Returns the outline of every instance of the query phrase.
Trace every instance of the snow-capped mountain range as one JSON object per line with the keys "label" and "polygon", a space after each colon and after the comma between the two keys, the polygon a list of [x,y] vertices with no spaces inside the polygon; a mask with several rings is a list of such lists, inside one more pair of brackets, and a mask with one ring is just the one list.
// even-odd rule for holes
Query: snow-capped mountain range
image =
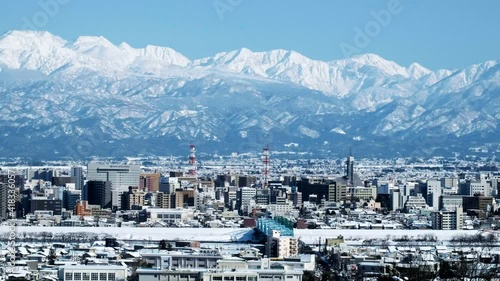
{"label": "snow-capped mountain range", "polygon": [[462,69],[432,71],[416,63],[406,67],[372,54],[326,62],[308,58],[294,51],[282,50],[255,52],[244,48],[192,61],[171,48],[155,46],[135,49],[124,42],[116,46],[103,37],[81,36],[72,43],[48,32],[10,31],[0,37],[0,123],[3,138],[0,144],[0,155],[75,157],[95,155],[167,154],[187,150],[186,145],[193,142],[206,151],[223,152],[258,150],[268,144],[280,151],[288,143],[300,144],[296,150],[316,152],[325,151],[343,154],[348,146],[373,155],[398,153],[402,155],[430,154],[463,151],[472,146],[491,145],[498,146],[500,135],[498,130],[500,115],[500,62],[489,61]]}

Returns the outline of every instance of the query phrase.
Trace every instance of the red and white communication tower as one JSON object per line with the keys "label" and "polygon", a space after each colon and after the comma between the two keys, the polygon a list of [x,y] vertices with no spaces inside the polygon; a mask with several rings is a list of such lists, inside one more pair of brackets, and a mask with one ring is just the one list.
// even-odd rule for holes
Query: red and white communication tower
{"label": "red and white communication tower", "polygon": [[262,158],[264,166],[262,188],[268,188],[269,175],[269,171],[270,155],[269,146],[268,146],[263,149]]}
{"label": "red and white communication tower", "polygon": [[196,172],[197,168],[196,163],[196,149],[194,144],[191,144],[190,146],[189,163],[190,167],[189,174],[191,176],[196,177]]}

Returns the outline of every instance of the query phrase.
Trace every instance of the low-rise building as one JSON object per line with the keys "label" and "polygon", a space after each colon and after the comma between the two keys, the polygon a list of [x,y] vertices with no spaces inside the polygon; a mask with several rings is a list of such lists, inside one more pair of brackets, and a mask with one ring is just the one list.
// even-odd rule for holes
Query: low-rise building
{"label": "low-rise building", "polygon": [[125,281],[127,277],[127,266],[107,265],[68,265],[60,267],[59,272],[59,280],[62,281]]}
{"label": "low-rise building", "polygon": [[153,222],[159,221],[164,223],[171,224],[181,223],[185,223],[194,218],[194,209],[172,209],[154,208],[150,208],[145,211],[147,214],[150,221]]}

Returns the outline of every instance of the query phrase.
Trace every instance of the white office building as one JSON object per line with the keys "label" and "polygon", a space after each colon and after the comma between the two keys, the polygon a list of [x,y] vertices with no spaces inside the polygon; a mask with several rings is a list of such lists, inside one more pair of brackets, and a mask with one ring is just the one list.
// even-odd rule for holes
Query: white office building
{"label": "white office building", "polygon": [[111,182],[112,194],[112,207],[121,207],[121,194],[127,192],[128,192],[130,186],[139,186],[140,176],[141,169],[139,165],[118,164],[112,164],[104,162],[91,161],[88,165],[87,172],[87,180],[103,181],[107,181]]}
{"label": "white office building", "polygon": [[427,204],[435,210],[439,210],[439,198],[442,194],[441,181],[433,180],[428,180],[426,183],[427,189],[426,200]]}

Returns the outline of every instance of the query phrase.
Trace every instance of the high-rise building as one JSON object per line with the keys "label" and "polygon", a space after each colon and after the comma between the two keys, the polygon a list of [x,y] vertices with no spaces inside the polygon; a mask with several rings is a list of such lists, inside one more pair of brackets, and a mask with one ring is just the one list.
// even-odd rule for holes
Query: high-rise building
{"label": "high-rise building", "polygon": [[302,193],[297,191],[296,191],[292,193],[291,196],[293,204],[293,206],[298,207],[302,207]]}
{"label": "high-rise building", "polygon": [[251,201],[255,199],[256,191],[256,189],[255,188],[247,187],[241,187],[238,192],[238,196],[239,206],[241,208],[249,205]]}
{"label": "high-rise building", "polygon": [[0,221],[2,221],[8,219],[8,184],[7,184],[0,182]]}
{"label": "high-rise building", "polygon": [[354,185],[354,158],[350,152],[350,156],[347,159],[346,164],[346,168],[347,186],[349,187],[353,187]]}
{"label": "high-rise building", "polygon": [[467,180],[462,184],[461,185],[461,194],[467,196],[472,196],[476,195],[485,196],[491,196],[492,194],[492,187],[486,179],[482,178],[478,181],[474,180]]}
{"label": "high-rise building", "polygon": [[281,236],[280,230],[273,230],[271,235],[268,237],[267,246],[266,244],[267,249],[268,257],[279,258],[283,258],[296,257],[298,254],[298,239],[293,237],[287,236]]}
{"label": "high-rise building", "polygon": [[71,177],[73,177],[75,182],[76,190],[81,190],[83,189],[84,181],[83,172],[83,168],[81,167],[72,167],[71,170]]}
{"label": "high-rise building", "polygon": [[250,176],[248,175],[244,176],[240,175],[238,178],[238,187],[249,187],[257,183],[257,178],[254,176]]}
{"label": "high-rise building", "polygon": [[[3,187],[0,187],[0,221],[2,218],[7,219],[9,216],[9,212],[7,209],[10,207],[14,207],[15,209],[14,217],[22,217],[23,213],[23,209],[21,201],[21,194],[24,190],[24,176],[20,175],[9,176],[8,174],[0,174],[0,184],[4,183]],[[13,183],[15,187],[14,193],[13,193],[15,202],[10,205],[8,201],[8,197],[9,191],[12,187]],[[9,180],[11,184],[9,186]]]}
{"label": "high-rise building", "polygon": [[182,208],[187,207],[194,206],[195,190],[193,189],[181,189],[175,191],[175,208]]}
{"label": "high-rise building", "polygon": [[126,192],[130,186],[139,186],[140,172],[140,165],[111,164],[102,162],[97,162],[93,161],[88,164],[88,171],[87,180],[93,180],[108,181],[112,183],[113,189],[123,190],[123,192]]}
{"label": "high-rise building", "polygon": [[271,195],[270,190],[266,189],[257,189],[256,192],[255,198],[256,204],[262,205],[266,205],[270,203],[271,197]]}
{"label": "high-rise building", "polygon": [[454,211],[438,211],[431,213],[432,223],[433,229],[444,230],[462,230],[463,226],[463,212],[461,207],[457,207]]}
{"label": "high-rise building", "polygon": [[87,173],[87,179],[97,181],[107,181],[111,182],[112,192],[112,207],[121,208],[121,194],[128,192],[130,186],[138,187],[140,184],[140,165],[116,164],[111,164],[103,162],[92,161],[88,164]]}
{"label": "high-rise building", "polygon": [[165,209],[174,208],[175,208],[175,195],[168,193],[167,193],[160,192],[156,193],[156,207]]}
{"label": "high-rise building", "polygon": [[317,195],[317,197],[320,201],[324,199],[328,201],[329,186],[329,182],[323,179],[318,180],[311,178],[308,179],[304,178],[297,182],[299,192],[302,192],[303,201],[310,201],[309,197],[312,195]]}
{"label": "high-rise building", "polygon": [[147,192],[155,192],[159,191],[159,189],[160,179],[161,175],[156,173],[153,173],[149,174],[140,174],[140,181],[139,188],[140,188]]}
{"label": "high-rise building", "polygon": [[145,194],[144,190],[137,187],[129,187],[129,191],[125,193],[122,194],[122,204],[121,208],[124,210],[141,209],[143,205],[144,207]]}
{"label": "high-rise building", "polygon": [[428,180],[426,183],[427,190],[426,199],[427,205],[434,208],[434,210],[438,211],[439,207],[439,199],[442,194],[442,192],[441,181],[433,180]]}
{"label": "high-rise building", "polygon": [[346,200],[346,186],[344,185],[339,181],[333,181],[328,184],[328,196],[327,200],[330,202],[338,202]]}
{"label": "high-rise building", "polygon": [[393,211],[404,208],[403,207],[403,199],[400,192],[400,189],[392,189],[390,195],[390,210]]}
{"label": "high-rise building", "polygon": [[98,205],[102,208],[107,208],[111,207],[112,195],[112,183],[109,181],[91,180],[87,182],[87,189],[86,187],[87,195],[86,199],[89,205]]}
{"label": "high-rise building", "polygon": [[77,202],[81,200],[81,190],[76,190],[72,191],[68,190],[64,190],[66,191],[63,191],[63,209],[64,207],[67,211],[71,211],[74,210],[75,206],[76,206]]}
{"label": "high-rise building", "polygon": [[180,185],[179,180],[177,177],[173,177],[169,176],[171,177],[160,177],[159,182],[159,191],[165,193],[170,193],[180,188]]}
{"label": "high-rise building", "polygon": [[498,176],[494,177],[493,177],[490,182],[491,186],[492,194],[495,198],[500,199],[500,177]]}

